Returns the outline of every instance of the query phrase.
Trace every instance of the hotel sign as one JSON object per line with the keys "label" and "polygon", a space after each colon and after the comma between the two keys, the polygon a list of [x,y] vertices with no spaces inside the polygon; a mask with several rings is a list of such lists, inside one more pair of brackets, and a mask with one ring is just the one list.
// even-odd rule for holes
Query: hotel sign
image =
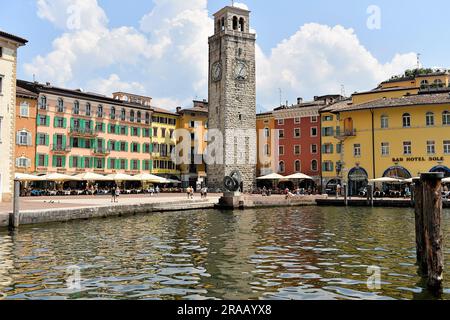
{"label": "hotel sign", "polygon": [[402,162],[428,162],[426,161],[433,162],[442,162],[444,161],[444,157],[427,157],[429,158],[421,157],[410,157],[406,158],[393,158],[393,162],[395,163]]}

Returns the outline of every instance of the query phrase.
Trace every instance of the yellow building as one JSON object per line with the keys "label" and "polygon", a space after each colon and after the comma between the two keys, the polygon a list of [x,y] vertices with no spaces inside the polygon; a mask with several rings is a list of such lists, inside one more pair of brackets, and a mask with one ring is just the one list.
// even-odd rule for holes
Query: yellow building
{"label": "yellow building", "polygon": [[158,175],[170,179],[179,179],[179,172],[175,164],[172,160],[171,154],[176,145],[176,141],[174,133],[177,127],[178,114],[171,112],[167,110],[153,107],[152,120],[152,135],[151,139],[152,143],[152,174]]}
{"label": "yellow building", "polygon": [[278,172],[278,159],[276,159],[277,154],[276,149],[278,146],[276,139],[277,138],[275,128],[275,119],[272,111],[264,113],[257,114],[257,120],[256,124],[257,130],[257,143],[258,149],[257,176],[259,177]]}
{"label": "yellow building", "polygon": [[446,158],[448,150],[446,137],[450,120],[445,112],[450,111],[450,99],[448,95],[450,79],[449,71],[444,70],[418,69],[406,71],[404,75],[394,77],[382,83],[374,90],[353,94],[352,98],[321,109],[322,131],[322,184],[328,192],[334,190],[336,184],[349,183],[350,194],[356,194],[367,185],[367,180],[387,176],[397,176],[403,178],[416,177],[420,172],[441,171],[450,174],[449,164]]}
{"label": "yellow building", "polygon": [[190,160],[190,164],[181,164],[179,167],[183,187],[187,187],[190,186],[196,188],[200,187],[206,183],[206,166],[203,157],[207,144],[206,136],[208,125],[208,102],[205,100],[201,101],[193,101],[193,107],[184,109],[180,108],[177,108],[177,113],[179,117],[177,129],[185,129],[190,133],[191,139]]}
{"label": "yellow building", "polygon": [[[398,98],[385,98],[361,104],[348,104],[332,111],[339,120],[340,133],[336,136],[336,141],[342,141],[340,163],[342,167],[338,176],[349,185],[350,194],[358,194],[360,190],[366,186],[368,179],[384,177],[407,178],[415,177],[424,172],[444,172],[446,176],[450,176],[450,138],[448,134],[450,126],[450,97],[448,93],[409,95]],[[323,157],[324,161],[334,161],[326,153]]]}

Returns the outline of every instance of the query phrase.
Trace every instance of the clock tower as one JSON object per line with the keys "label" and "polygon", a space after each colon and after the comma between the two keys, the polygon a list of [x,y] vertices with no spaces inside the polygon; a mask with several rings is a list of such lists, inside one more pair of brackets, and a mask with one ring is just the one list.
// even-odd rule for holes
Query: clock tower
{"label": "clock tower", "polygon": [[224,178],[234,171],[239,171],[243,181],[243,192],[252,192],[256,182],[256,163],[257,159],[256,126],[256,87],[255,64],[255,49],[256,35],[250,32],[250,11],[231,6],[227,6],[214,14],[215,22],[214,35],[209,38],[209,122],[208,129],[214,137],[214,131],[221,132],[223,139],[223,162],[211,164],[207,166],[208,185],[211,190],[224,189]]}

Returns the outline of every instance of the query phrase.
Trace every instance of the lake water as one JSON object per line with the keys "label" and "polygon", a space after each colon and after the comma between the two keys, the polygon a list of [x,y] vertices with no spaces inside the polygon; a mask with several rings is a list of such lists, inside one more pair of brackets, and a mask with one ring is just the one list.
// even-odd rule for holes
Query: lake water
{"label": "lake water", "polygon": [[[0,230],[0,298],[13,299],[427,299],[432,297],[427,293],[415,265],[414,212],[406,209],[323,208],[309,207],[294,209],[267,209],[230,212],[209,211],[164,213],[151,215],[24,227],[16,235]],[[381,289],[370,290],[367,285],[369,266],[381,269]],[[444,299],[450,299],[450,264],[446,263],[446,275]],[[446,244],[450,228],[450,211],[444,211]],[[445,259],[449,261],[450,251],[445,249]]]}

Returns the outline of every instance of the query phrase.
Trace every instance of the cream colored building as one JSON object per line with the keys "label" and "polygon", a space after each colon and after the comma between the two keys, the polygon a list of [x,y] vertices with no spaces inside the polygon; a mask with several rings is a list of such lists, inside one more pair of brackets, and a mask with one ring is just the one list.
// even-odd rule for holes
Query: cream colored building
{"label": "cream colored building", "polygon": [[25,39],[0,31],[0,163],[0,202],[11,202],[13,191],[14,160],[15,142],[15,125],[16,103],[16,80],[17,58],[17,49],[27,43]]}

